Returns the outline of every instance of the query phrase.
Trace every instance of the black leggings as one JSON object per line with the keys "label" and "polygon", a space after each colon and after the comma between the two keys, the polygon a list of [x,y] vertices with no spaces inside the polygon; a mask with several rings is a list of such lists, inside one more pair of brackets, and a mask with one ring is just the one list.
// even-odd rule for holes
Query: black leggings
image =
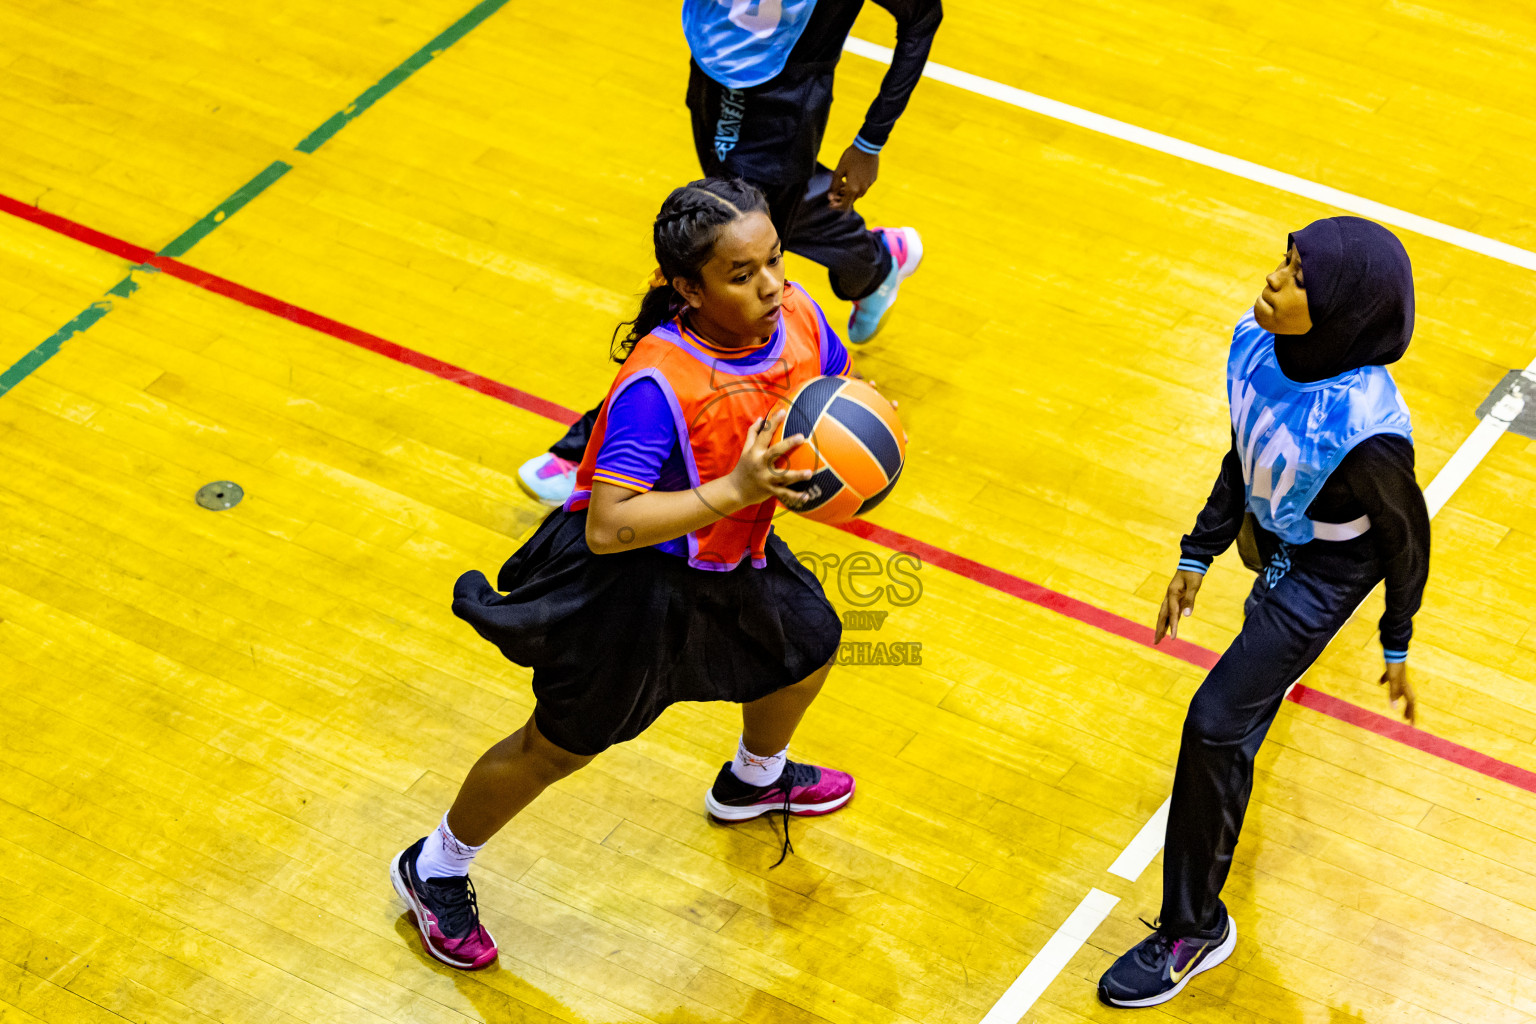
{"label": "black leggings", "polygon": [[1256,581],[1246,602],[1244,627],[1193,697],[1183,729],[1166,837],[1161,925],[1168,935],[1216,937],[1225,926],[1225,913],[1219,897],[1226,880],[1253,786],[1254,760],[1289,686],[1303,674],[1381,577],[1374,559],[1351,564],[1338,558],[1308,559],[1309,550],[1330,542],[1315,541],[1301,548],[1283,548]]}

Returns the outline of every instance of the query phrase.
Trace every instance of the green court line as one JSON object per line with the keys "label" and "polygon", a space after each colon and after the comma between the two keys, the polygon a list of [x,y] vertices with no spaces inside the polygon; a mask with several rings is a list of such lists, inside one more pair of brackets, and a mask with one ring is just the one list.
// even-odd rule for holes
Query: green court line
{"label": "green court line", "polygon": [[364,113],[370,106],[471,31],[503,6],[508,0],[483,0],[478,5],[358,97],[352,104],[335,114],[296,146],[297,150],[308,154],[313,153],[349,122]]}
{"label": "green court line", "polygon": [[[275,161],[156,254],[175,258],[183,254],[214,229],[290,170],[292,166],[282,161]],[[66,341],[87,330],[115,308],[112,299],[105,297],[93,303],[16,363],[0,374],[0,398],[59,352]],[[129,298],[140,286],[133,279],[134,271],[154,269],[140,265],[130,269],[129,275],[106,292],[106,296]]]}
{"label": "green court line", "polygon": [[217,206],[208,214],[159,251],[156,255],[178,258],[191,249],[194,245],[290,170],[292,166],[282,161],[275,162]]}
{"label": "green court line", "polygon": [[[83,311],[0,375],[0,396],[4,395],[59,351],[65,341],[87,329],[113,309],[112,303],[107,300],[99,300]],[[120,282],[113,290],[124,288],[124,282]]]}
{"label": "green court line", "polygon": [[[359,96],[355,101],[328,119],[294,148],[310,155],[345,126],[505,5],[508,0],[484,0]],[[293,168],[287,162],[275,161],[159,251],[156,255],[179,258]],[[93,303],[0,375],[0,398],[59,352],[65,342],[93,326],[114,308],[113,300],[105,297]],[[154,270],[141,265],[130,269],[129,275],[105,294],[127,299],[139,286],[133,279],[134,270]]]}

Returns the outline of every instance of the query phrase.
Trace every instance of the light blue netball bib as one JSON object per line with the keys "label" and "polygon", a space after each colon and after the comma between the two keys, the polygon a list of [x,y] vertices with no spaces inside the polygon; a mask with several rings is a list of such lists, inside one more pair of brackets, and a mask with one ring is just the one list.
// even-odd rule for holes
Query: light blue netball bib
{"label": "light blue netball bib", "polygon": [[1250,310],[1236,325],[1227,371],[1231,416],[1244,478],[1247,506],[1263,527],[1289,543],[1301,545],[1314,539],[1341,540],[1364,533],[1370,526],[1367,516],[1348,524],[1315,523],[1305,513],[1329,477],[1352,448],[1367,438],[1381,433],[1412,439],[1409,411],[1386,367],[1368,366],[1314,383],[1300,384],[1285,378],[1275,357],[1274,336],[1257,325]]}
{"label": "light blue netball bib", "polygon": [[808,22],[816,0],[684,0],[682,15],[684,33],[694,59],[708,76],[727,88],[739,89],[758,85],[778,75]]}

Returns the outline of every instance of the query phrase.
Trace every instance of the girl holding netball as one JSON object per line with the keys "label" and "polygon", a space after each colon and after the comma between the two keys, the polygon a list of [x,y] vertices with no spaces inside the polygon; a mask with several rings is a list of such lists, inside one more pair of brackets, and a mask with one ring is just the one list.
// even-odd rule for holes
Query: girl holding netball
{"label": "girl holding netball", "polygon": [[761,191],[739,180],[709,178],[672,191],[654,222],[658,278],[619,346],[624,363],[595,423],[574,493],[504,565],[494,591],[480,572],[468,572],[456,583],[453,610],[517,664],[532,667],[536,706],[529,721],[478,759],[436,830],[399,854],[390,867],[394,887],[412,911],[428,953],[452,967],[475,970],[496,959],[496,944],[482,924],[467,869],[482,846],[550,784],[574,772],[607,747],[636,737],[675,701],[729,700],[743,704],[743,730],[734,759],[723,766],[705,800],[711,816],[737,822],[778,810],[787,815],[823,815],[846,805],[855,788],[851,775],[787,759],[789,740],[825,680],[841,637],[839,619],[817,583],[770,530],[776,500],[793,507],[810,472],[776,469],[774,461],[804,441],[800,435],[769,443],[784,414],[774,408],[807,379],[851,371],[849,355],[809,296],[785,281],[779,241]]}
{"label": "girl holding netball", "polygon": [[1386,228],[1356,217],[1337,217],[1315,222],[1292,236],[1284,260],[1235,330],[1226,372],[1234,438],[1209,499],[1188,536],[1157,621],[1156,640],[1177,632],[1179,619],[1190,614],[1209,563],[1250,527],[1255,550],[1244,554],[1261,569],[1245,605],[1244,627],[1195,694],[1184,725],[1166,833],[1163,905],[1156,931],[1112,964],[1099,981],[1099,997],[1111,1006],[1145,1007],[1171,1000],[1193,976],[1224,961],[1235,946],[1235,927],[1220,898],[1252,788],[1254,759],[1287,691],[1376,584],[1386,579],[1386,608],[1379,625],[1386,669],[1381,678],[1411,723],[1417,711],[1406,668],[1407,650],[1428,570],[1430,534],[1427,508],[1415,479],[1410,417],[1386,366],[1404,355],[1415,323],[1411,266],[1401,243]]}

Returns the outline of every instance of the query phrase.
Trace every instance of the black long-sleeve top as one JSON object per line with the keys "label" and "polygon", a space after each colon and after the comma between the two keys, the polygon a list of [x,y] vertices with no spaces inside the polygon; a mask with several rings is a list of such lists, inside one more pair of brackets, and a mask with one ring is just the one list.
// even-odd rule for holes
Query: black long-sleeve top
{"label": "black long-sleeve top", "polygon": [[[941,0],[874,0],[877,4],[892,14],[896,21],[896,42],[892,62],[882,81],[878,96],[871,105],[858,135],[866,151],[878,151],[887,142],[893,126],[905,109],[910,96],[920,79],[942,16]],[[805,65],[824,65],[828,75],[838,59],[865,0],[818,0],[804,31],[787,59],[785,70]]]}
{"label": "black long-sleeve top", "polygon": [[[1430,528],[1427,507],[1414,474],[1414,448],[1408,440],[1394,435],[1377,435],[1364,440],[1348,453],[1308,508],[1307,516],[1315,521],[1345,523],[1368,514],[1372,526],[1363,536],[1345,541],[1314,541],[1304,547],[1331,558],[1375,564],[1386,580],[1386,608],[1379,625],[1382,646],[1391,656],[1406,652],[1412,635],[1412,619],[1420,606],[1429,568]],[[1182,559],[1206,566],[1236,540],[1245,516],[1245,493],[1240,460],[1234,446],[1226,453],[1212,491],[1192,530],[1181,542]],[[1261,528],[1255,530],[1262,555],[1267,559],[1279,545],[1279,539]]]}

